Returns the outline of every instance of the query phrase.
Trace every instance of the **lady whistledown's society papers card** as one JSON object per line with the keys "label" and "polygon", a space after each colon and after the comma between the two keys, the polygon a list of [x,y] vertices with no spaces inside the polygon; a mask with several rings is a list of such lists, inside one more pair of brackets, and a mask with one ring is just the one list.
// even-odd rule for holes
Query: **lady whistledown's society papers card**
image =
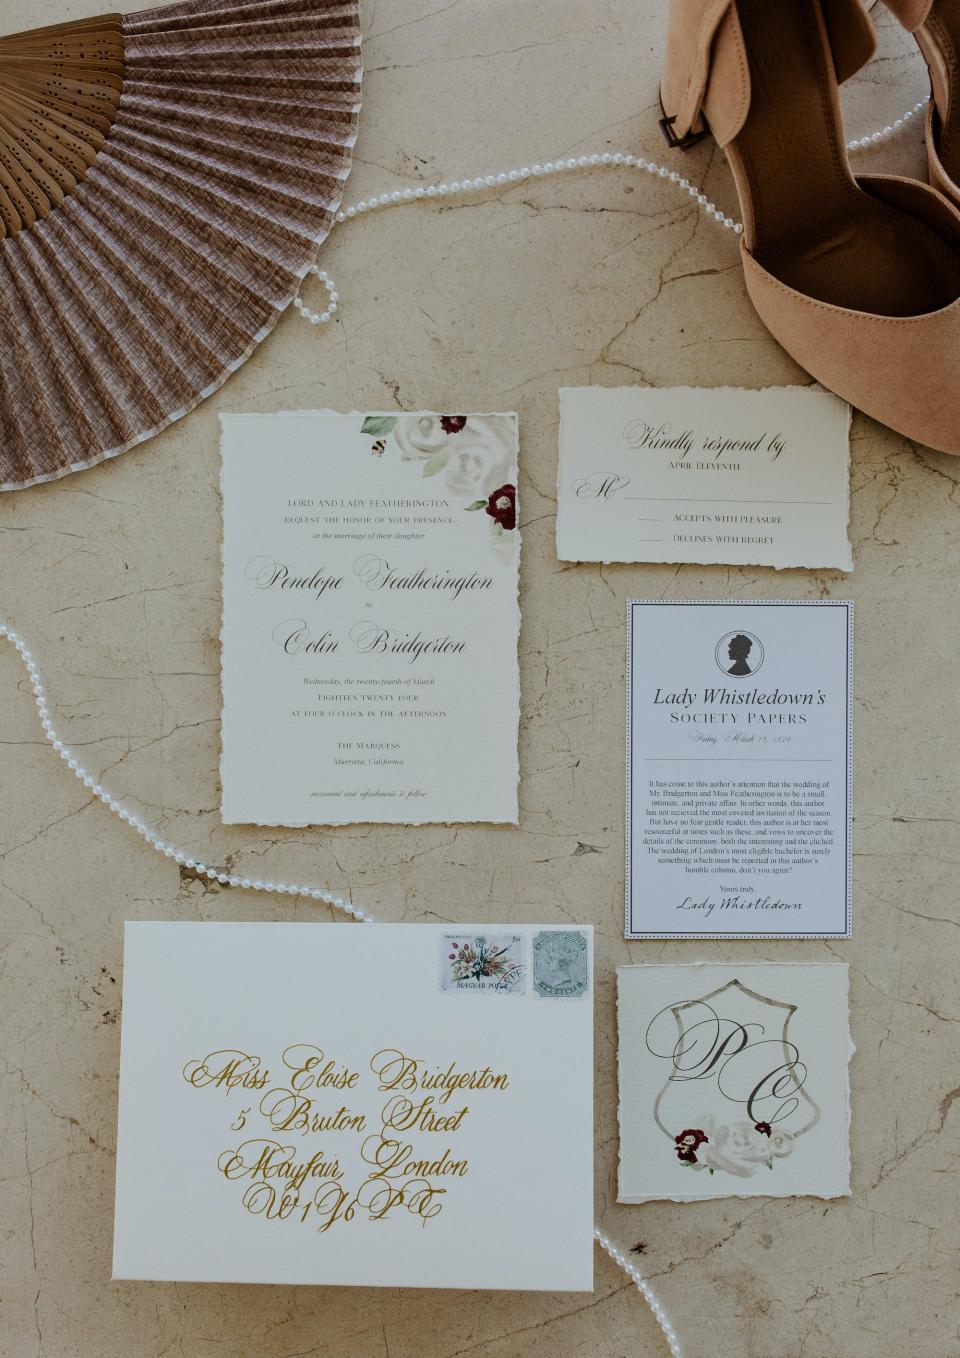
{"label": "lady whistledown's society papers card", "polygon": [[225,823],[302,824],[517,822],[518,632],[517,422],[515,415],[351,414],[301,412],[222,416],[224,530],[222,660],[222,815]]}
{"label": "lady whistledown's society papers card", "polygon": [[585,927],[516,926],[127,923],[125,938],[114,1258],[114,1277],[123,1279],[591,1291],[592,1287],[593,1175],[592,929]]}
{"label": "lady whistledown's society papers card", "polygon": [[747,964],[646,965],[618,967],[620,1130],[619,1201],[632,1203],[658,1199],[686,1201],[729,1196],[849,1195],[849,1110],[848,1065],[853,1050],[849,1038],[847,966],[843,964]]}
{"label": "lady whistledown's society papers card", "polygon": [[845,601],[634,601],[629,605],[626,937],[847,937],[851,926],[851,677],[852,603]]}

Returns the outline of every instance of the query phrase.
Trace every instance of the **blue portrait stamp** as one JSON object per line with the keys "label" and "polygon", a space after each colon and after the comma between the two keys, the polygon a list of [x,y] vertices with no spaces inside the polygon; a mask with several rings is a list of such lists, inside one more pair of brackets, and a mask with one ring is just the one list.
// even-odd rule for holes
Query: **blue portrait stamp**
{"label": "blue portrait stamp", "polygon": [[533,976],[535,993],[544,997],[564,997],[577,998],[586,994],[589,988],[589,947],[586,932],[579,930],[558,929],[538,932],[533,941]]}

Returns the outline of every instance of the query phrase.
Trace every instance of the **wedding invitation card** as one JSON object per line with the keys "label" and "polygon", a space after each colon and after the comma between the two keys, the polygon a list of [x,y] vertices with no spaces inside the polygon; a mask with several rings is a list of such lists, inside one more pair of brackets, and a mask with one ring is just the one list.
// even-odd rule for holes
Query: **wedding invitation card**
{"label": "wedding invitation card", "polygon": [[566,561],[715,563],[853,569],[847,530],[849,510],[849,405],[831,393],[806,387],[743,389],[588,388],[562,389],[557,528],[557,556]]}
{"label": "wedding invitation card", "polygon": [[223,415],[222,424],[224,529],[222,660],[222,817],[225,823],[304,824],[517,822],[518,632],[517,420],[515,415],[355,414],[301,413]]}
{"label": "wedding invitation card", "polygon": [[584,926],[127,923],[125,939],[113,1277],[120,1279],[592,1291],[593,1177],[592,929]]}
{"label": "wedding invitation card", "polygon": [[848,1064],[853,1051],[849,1036],[847,967],[843,964],[704,963],[693,965],[641,965],[618,967],[620,1129],[619,1202],[638,1203],[658,1199],[690,1201],[729,1196],[844,1196],[849,1194],[849,1109]]}
{"label": "wedding invitation card", "polygon": [[845,600],[677,601],[634,600],[629,605],[627,716],[626,937],[849,937],[851,926],[851,657],[853,604]]}

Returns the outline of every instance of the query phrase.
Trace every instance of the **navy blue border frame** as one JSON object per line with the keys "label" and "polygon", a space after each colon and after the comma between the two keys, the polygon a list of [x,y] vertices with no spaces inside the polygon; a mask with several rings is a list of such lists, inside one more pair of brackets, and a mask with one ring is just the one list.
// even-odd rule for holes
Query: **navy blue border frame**
{"label": "navy blue border frame", "polygon": [[[628,606],[626,687],[626,777],[625,858],[626,862],[624,936],[627,941],[650,939],[817,939],[849,939],[852,935],[852,836],[853,796],[852,777],[853,755],[852,668],[854,602],[850,600],[816,599],[775,600],[765,599],[705,599],[683,600],[655,599],[629,599]],[[678,607],[699,606],[749,608],[754,606],[771,607],[836,607],[846,611],[846,691],[845,695],[846,747],[845,789],[846,811],[844,823],[846,856],[844,930],[823,932],[765,930],[761,932],[720,931],[706,932],[674,932],[633,929],[632,857],[634,725],[633,702],[633,668],[634,614],[637,606]]]}

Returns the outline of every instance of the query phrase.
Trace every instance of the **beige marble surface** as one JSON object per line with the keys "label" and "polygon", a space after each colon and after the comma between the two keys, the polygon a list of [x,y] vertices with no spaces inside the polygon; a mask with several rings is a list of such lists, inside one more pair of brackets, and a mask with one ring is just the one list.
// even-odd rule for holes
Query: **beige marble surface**
{"label": "beige marble surface", "polygon": [[[522,184],[443,205],[406,207],[339,228],[322,254],[344,297],[337,325],[317,333],[291,314],[222,392],[155,441],[103,467],[0,500],[0,609],[29,639],[47,675],[57,721],[90,767],[174,841],[254,875],[326,881],[385,919],[591,920],[597,927],[596,1218],[637,1258],[673,1316],[688,1358],[950,1358],[960,1354],[956,1159],[960,1132],[956,720],[959,462],[917,448],[858,415],[853,424],[853,575],[711,568],[559,567],[554,550],[557,389],[560,384],[766,384],[806,380],[764,332],[744,296],[734,242],[667,183],[614,169]],[[224,830],[218,821],[218,411],[295,407],[518,409],[523,436],[522,820],[520,829]],[[3,967],[0,1103],[0,1353],[5,1358],[541,1358],[659,1358],[666,1351],[650,1316],[624,1276],[598,1255],[593,1297],[122,1284],[109,1281],[123,919],[330,919],[324,909],[208,887],[153,853],[70,777],[43,740],[23,673],[9,647],[0,647],[0,927]],[[856,936],[850,944],[624,944],[622,933],[625,600],[633,595],[856,598]],[[853,1198],[845,1201],[779,1200],[624,1208],[615,1204],[614,966],[629,961],[696,958],[847,959],[852,969]],[[418,179],[427,182],[589,150],[663,151],[656,125],[656,70],[665,14],[659,0],[367,0],[365,107],[348,201]],[[917,53],[884,17],[883,53],[846,95],[852,134],[888,121],[924,91]],[[88,13],[90,0],[0,0],[0,32]],[[734,210],[723,160],[704,145],[676,164]],[[870,152],[871,164],[919,165],[917,126],[900,144]]]}

